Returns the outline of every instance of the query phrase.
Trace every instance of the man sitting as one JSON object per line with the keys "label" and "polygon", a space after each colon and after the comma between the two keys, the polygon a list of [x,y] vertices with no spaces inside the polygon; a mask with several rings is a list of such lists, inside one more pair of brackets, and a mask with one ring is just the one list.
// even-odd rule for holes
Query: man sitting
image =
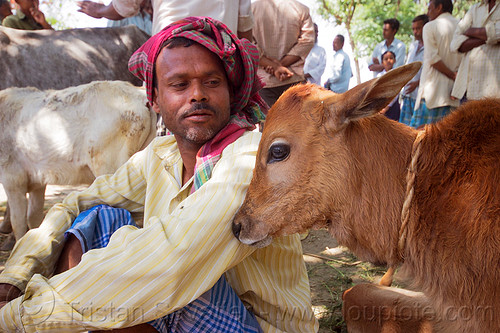
{"label": "man sitting", "polygon": [[51,25],[47,22],[44,14],[39,8],[39,0],[15,0],[19,7],[15,15],[13,14],[6,17],[2,20],[2,25],[6,27],[23,30],[32,30],[53,29]]}
{"label": "man sitting", "polygon": [[[277,238],[270,246],[258,250],[240,243],[231,233],[231,219],[241,204],[252,176],[260,134],[253,131],[254,124],[262,120],[267,107],[258,94],[261,84],[256,74],[258,53],[254,45],[246,40],[240,40],[222,24],[209,18],[188,18],[168,26],[151,38],[134,54],[129,63],[130,71],[145,81],[149,101],[173,135],[157,138],[143,151],[136,154],[112,175],[101,176],[85,191],[72,193],[61,203],[51,209],[40,227],[29,232],[18,242],[0,277],[0,301],[9,301],[0,310],[0,331],[11,331],[21,328],[28,332],[70,330],[77,331],[134,327],[136,332],[159,331],[186,331],[194,327],[201,332],[244,332],[258,331],[315,332],[318,325],[311,308],[309,286],[298,235]],[[134,226],[127,213],[145,215],[142,228]],[[107,235],[122,225],[108,240]]]}

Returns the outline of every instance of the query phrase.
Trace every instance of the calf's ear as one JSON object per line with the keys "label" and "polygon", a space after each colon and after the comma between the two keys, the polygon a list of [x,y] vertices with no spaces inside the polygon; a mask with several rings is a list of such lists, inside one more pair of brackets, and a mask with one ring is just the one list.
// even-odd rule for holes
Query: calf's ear
{"label": "calf's ear", "polygon": [[417,62],[402,66],[388,72],[382,76],[360,84],[339,96],[334,96],[328,97],[323,100],[325,107],[325,114],[327,121],[333,121],[332,126],[338,128],[346,125],[350,122],[361,118],[370,116],[379,112],[395,98],[408,81],[412,79],[421,67],[421,62]]}

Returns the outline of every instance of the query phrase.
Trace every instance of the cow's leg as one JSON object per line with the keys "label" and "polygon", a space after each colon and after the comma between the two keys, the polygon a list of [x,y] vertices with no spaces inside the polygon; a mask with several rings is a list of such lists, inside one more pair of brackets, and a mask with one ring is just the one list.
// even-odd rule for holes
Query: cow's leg
{"label": "cow's leg", "polygon": [[27,218],[27,214],[28,200],[26,196],[27,190],[27,180],[22,175],[12,174],[11,176],[13,181],[4,183],[4,189],[8,199],[11,223],[15,239],[18,240],[28,231]]}
{"label": "cow's leg", "polygon": [[44,201],[44,197],[46,185],[41,185],[33,189],[29,192],[28,211],[28,225],[30,229],[39,227],[43,219],[44,215],[43,211]]}
{"label": "cow's leg", "polygon": [[6,204],[6,209],[4,214],[4,218],[2,222],[0,224],[0,233],[3,234],[8,234],[12,233],[12,229],[10,215],[10,210],[8,202]]}

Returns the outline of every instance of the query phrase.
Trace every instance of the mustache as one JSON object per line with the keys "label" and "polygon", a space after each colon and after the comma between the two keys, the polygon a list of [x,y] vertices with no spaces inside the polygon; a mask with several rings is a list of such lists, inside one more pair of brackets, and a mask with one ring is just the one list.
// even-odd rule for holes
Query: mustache
{"label": "mustache", "polygon": [[194,113],[199,110],[208,110],[215,114],[217,112],[216,111],[212,106],[205,102],[200,102],[198,103],[194,103],[188,110],[184,111],[182,116],[184,117],[188,117]]}

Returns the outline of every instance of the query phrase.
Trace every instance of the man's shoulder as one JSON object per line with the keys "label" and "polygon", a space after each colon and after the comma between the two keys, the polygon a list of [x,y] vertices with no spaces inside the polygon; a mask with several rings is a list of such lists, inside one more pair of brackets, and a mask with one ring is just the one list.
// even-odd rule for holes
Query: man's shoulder
{"label": "man's shoulder", "polygon": [[393,42],[396,47],[406,47],[405,43],[402,41],[396,38],[395,38]]}
{"label": "man's shoulder", "polygon": [[261,137],[261,133],[256,130],[254,131],[247,131],[240,137],[224,149],[223,154],[238,154],[244,152],[248,152],[257,151],[258,147]]}
{"label": "man's shoulder", "polygon": [[326,50],[322,47],[317,44],[315,44],[311,50],[310,53],[321,54],[325,55],[326,54]]}
{"label": "man's shoulder", "polygon": [[148,146],[143,150],[147,153],[153,153],[157,155],[160,159],[164,159],[170,156],[178,154],[178,150],[177,143],[173,135],[165,135],[167,136],[162,136],[154,138]]}
{"label": "man's shoulder", "polygon": [[20,22],[20,18],[14,14],[13,14],[4,18],[3,22],[2,20],[2,25],[6,27],[14,28],[18,28],[19,22]]}

